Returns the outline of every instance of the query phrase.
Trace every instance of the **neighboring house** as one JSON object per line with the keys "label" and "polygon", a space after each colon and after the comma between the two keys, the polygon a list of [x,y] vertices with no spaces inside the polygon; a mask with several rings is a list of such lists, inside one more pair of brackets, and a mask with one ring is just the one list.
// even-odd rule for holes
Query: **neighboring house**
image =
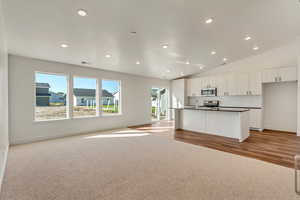
{"label": "neighboring house", "polygon": [[74,97],[73,102],[74,102],[74,106],[96,106],[96,90],[94,89],[90,89],[74,88],[73,93]]}
{"label": "neighboring house", "polygon": [[57,92],[59,93],[51,92],[50,90],[50,103],[64,105],[66,105],[66,94],[61,92]]}
{"label": "neighboring house", "polygon": [[50,85],[47,83],[36,83],[36,106],[49,106],[50,102],[50,95],[49,91]]}
{"label": "neighboring house", "polygon": [[109,92],[106,90],[102,90],[102,105],[107,105],[105,106],[110,105],[114,105],[115,101],[115,94],[113,94]]}
{"label": "neighboring house", "polygon": [[[96,97],[95,99],[96,94],[96,90],[94,89],[88,89],[78,88],[74,88],[73,93],[74,97],[73,102],[74,102],[74,106],[96,106]],[[119,99],[119,98],[117,94],[119,93],[112,94],[106,90],[102,90],[102,105],[114,105],[116,98]]]}

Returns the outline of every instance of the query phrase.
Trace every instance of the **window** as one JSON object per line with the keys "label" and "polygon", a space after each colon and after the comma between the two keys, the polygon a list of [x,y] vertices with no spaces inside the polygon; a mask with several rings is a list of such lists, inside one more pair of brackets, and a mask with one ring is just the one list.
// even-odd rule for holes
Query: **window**
{"label": "window", "polygon": [[112,80],[102,80],[102,97],[101,101],[102,107],[102,113],[105,114],[114,114],[121,113],[121,106],[120,108],[121,96],[120,81]]}
{"label": "window", "polygon": [[66,119],[68,116],[67,102],[68,98],[67,99],[68,89],[68,80],[67,76],[54,74],[41,73],[37,72],[35,75],[35,120],[38,121],[51,120],[62,119]]}
{"label": "window", "polygon": [[88,78],[74,77],[73,81],[73,116],[76,117],[81,117],[96,116],[97,114],[96,108],[97,106],[97,81],[96,79]]}

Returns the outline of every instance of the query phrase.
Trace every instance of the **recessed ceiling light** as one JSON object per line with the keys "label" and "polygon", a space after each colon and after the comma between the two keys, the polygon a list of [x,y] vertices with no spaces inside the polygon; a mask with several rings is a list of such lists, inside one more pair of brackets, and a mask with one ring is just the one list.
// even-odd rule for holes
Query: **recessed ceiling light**
{"label": "recessed ceiling light", "polygon": [[247,41],[252,39],[251,38],[250,36],[246,36],[244,39],[245,40]]}
{"label": "recessed ceiling light", "polygon": [[83,10],[84,9],[80,9],[77,11],[78,15],[79,15],[83,17],[88,15],[87,11]]}
{"label": "recessed ceiling light", "polygon": [[214,20],[213,18],[209,18],[205,20],[205,23],[208,24],[212,23]]}
{"label": "recessed ceiling light", "polygon": [[184,76],[185,75],[182,71],[181,74],[181,76]]}
{"label": "recessed ceiling light", "polygon": [[168,48],[168,44],[164,44],[162,47],[165,49]]}
{"label": "recessed ceiling light", "polygon": [[107,58],[111,58],[111,56],[112,55],[108,54],[104,56]]}
{"label": "recessed ceiling light", "polygon": [[227,58],[223,58],[223,60],[225,63],[228,59]]}
{"label": "recessed ceiling light", "polygon": [[200,66],[199,69],[201,70],[205,67],[202,66]]}
{"label": "recessed ceiling light", "polygon": [[191,63],[188,61],[185,63],[188,65]]}
{"label": "recessed ceiling light", "polygon": [[61,44],[62,49],[63,48],[66,48],[70,46],[67,44]]}
{"label": "recessed ceiling light", "polygon": [[255,50],[259,50],[259,47],[258,46],[254,46],[253,49],[253,50],[257,51]]}
{"label": "recessed ceiling light", "polygon": [[138,61],[136,61],[136,64],[139,65],[141,63]]}
{"label": "recessed ceiling light", "polygon": [[168,69],[165,71],[169,73],[171,71]]}
{"label": "recessed ceiling light", "polygon": [[216,51],[212,51],[211,54],[211,55],[215,55],[216,53]]}

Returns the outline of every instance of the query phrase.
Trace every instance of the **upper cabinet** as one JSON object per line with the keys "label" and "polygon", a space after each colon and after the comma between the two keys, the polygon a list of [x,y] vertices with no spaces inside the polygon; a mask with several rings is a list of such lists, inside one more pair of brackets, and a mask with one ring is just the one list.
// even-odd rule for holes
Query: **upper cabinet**
{"label": "upper cabinet", "polygon": [[193,79],[188,79],[187,82],[187,95],[190,96],[200,96],[201,88],[202,83],[200,78],[191,78]]}
{"label": "upper cabinet", "polygon": [[297,79],[297,68],[295,67],[283,67],[285,68],[265,69],[263,72],[262,79],[263,83],[280,82],[292,81],[296,81]]}
{"label": "upper cabinet", "polygon": [[201,96],[201,89],[206,88],[217,88],[217,96],[230,96],[253,95],[262,95],[262,83],[280,82],[293,81],[297,81],[297,71],[296,67],[285,67],[283,68],[278,68],[266,69],[261,72],[237,73],[232,73],[222,74],[215,76],[211,76],[188,79],[187,84],[187,96]]}
{"label": "upper cabinet", "polygon": [[252,72],[248,74],[248,90],[250,95],[261,95],[262,93],[262,73],[260,72]]}

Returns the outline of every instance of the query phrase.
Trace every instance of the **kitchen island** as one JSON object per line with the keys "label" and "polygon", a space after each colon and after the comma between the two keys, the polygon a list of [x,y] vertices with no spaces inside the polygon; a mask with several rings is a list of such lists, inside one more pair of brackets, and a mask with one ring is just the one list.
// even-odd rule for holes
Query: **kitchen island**
{"label": "kitchen island", "polygon": [[238,108],[213,108],[201,107],[197,108],[195,107],[193,108],[183,108],[175,109],[175,129],[179,129],[196,132],[217,135],[225,137],[234,138],[241,142],[249,137],[249,114],[248,109]]}

